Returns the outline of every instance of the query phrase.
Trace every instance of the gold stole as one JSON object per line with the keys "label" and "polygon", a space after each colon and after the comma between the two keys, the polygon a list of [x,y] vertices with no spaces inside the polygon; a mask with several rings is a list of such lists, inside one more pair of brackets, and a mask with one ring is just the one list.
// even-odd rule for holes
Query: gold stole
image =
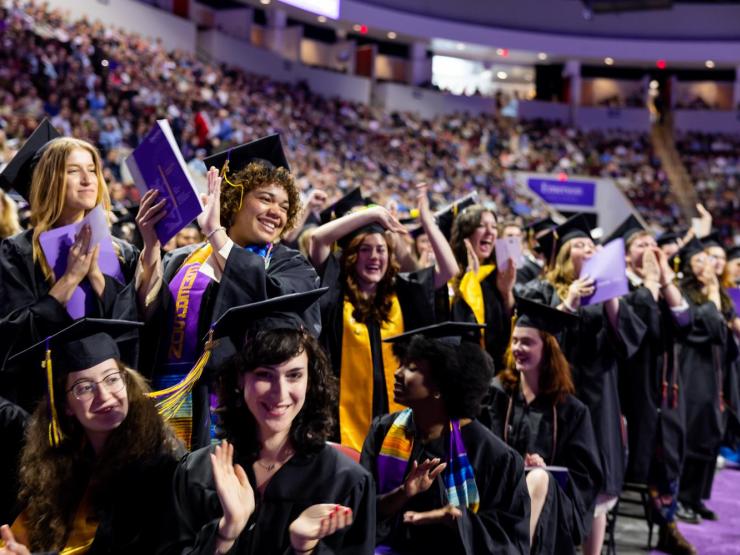
{"label": "gold stole", "polygon": [[[477,274],[471,271],[465,273],[460,283],[459,290],[460,297],[466,302],[471,309],[478,324],[486,324],[485,315],[485,307],[481,283],[485,279],[496,269],[494,263],[480,266]],[[485,336],[481,333],[481,346],[485,349]]]}
{"label": "gold stole", "polygon": [[[365,324],[357,322],[352,316],[354,308],[345,296],[343,306],[342,351],[340,373],[339,420],[342,444],[360,452],[372,421],[373,379],[373,368],[369,332]],[[406,408],[393,401],[394,374],[399,364],[392,352],[392,346],[388,343],[382,343],[383,366],[390,413]],[[380,331],[381,339],[401,334],[404,330],[402,310],[397,298],[394,294],[391,298],[391,308],[388,322],[382,323]]]}

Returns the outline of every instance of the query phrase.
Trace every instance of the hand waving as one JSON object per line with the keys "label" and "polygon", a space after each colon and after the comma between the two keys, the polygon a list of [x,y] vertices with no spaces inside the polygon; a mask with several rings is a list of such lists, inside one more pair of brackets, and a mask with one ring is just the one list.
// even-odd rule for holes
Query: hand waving
{"label": "hand waving", "polygon": [[142,198],[136,219],[136,223],[142,237],[144,248],[150,251],[160,247],[159,240],[155,231],[155,225],[165,217],[167,213],[165,206],[167,202],[167,198],[163,198],[159,201],[159,191],[155,189],[150,189]]}
{"label": "hand waving", "polygon": [[2,539],[5,544],[5,548],[0,548],[0,555],[30,555],[30,551],[26,546],[16,542],[15,538],[9,526],[3,525],[0,529],[0,539]]}
{"label": "hand waving", "polygon": [[220,218],[220,204],[221,186],[222,180],[217,169],[212,166],[209,170],[207,174],[208,193],[205,197],[204,208],[203,212],[198,216],[197,221],[203,233],[208,236],[221,225]]}
{"label": "hand waving", "polygon": [[410,498],[429,489],[436,479],[439,474],[445,470],[447,463],[441,463],[439,458],[427,459],[419,465],[417,461],[413,462],[411,470],[405,480],[403,486],[405,495]]}
{"label": "hand waving", "polygon": [[246,525],[255,508],[255,496],[244,469],[238,464],[233,464],[233,456],[234,450],[233,446],[225,440],[216,447],[214,453],[210,455],[211,459],[214,480],[217,492],[224,514],[219,524],[219,531],[223,537],[236,539]]}

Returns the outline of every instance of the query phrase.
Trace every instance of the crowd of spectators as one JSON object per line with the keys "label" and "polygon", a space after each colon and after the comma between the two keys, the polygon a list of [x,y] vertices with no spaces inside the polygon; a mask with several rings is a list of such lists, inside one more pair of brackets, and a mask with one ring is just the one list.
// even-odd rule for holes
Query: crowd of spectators
{"label": "crowd of spectators", "polygon": [[[124,210],[138,203],[138,195],[122,162],[159,117],[169,119],[186,161],[196,174],[204,176],[206,169],[201,160],[208,154],[271,133],[280,133],[302,190],[323,189],[331,199],[357,186],[378,204],[392,205],[402,212],[413,205],[413,185],[424,180],[430,184],[433,205],[441,206],[474,190],[504,218],[543,216],[546,208],[515,183],[507,170],[545,171],[614,178],[648,221],[664,228],[683,223],[668,183],[646,135],[626,132],[584,132],[541,122],[518,122],[506,117],[451,115],[426,120],[413,113],[388,113],[376,107],[314,95],[305,84],[286,84],[229,67],[208,63],[182,51],[168,52],[160,43],[84,20],[72,22],[44,6],[17,2],[14,7],[3,10],[0,31],[0,165],[8,160],[45,114],[60,132],[92,141],[100,147],[106,162],[105,175],[115,207]],[[715,172],[721,158],[716,156],[697,184],[701,191],[710,190],[718,202],[735,174]]]}

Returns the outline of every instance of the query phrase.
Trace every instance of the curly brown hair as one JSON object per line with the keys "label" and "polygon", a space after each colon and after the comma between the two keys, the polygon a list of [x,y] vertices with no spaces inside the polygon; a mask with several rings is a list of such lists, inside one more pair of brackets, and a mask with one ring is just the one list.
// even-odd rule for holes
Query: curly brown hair
{"label": "curly brown hair", "polygon": [[[542,330],[538,330],[539,336],[543,344],[539,378],[539,395],[550,399],[552,403],[556,404],[563,401],[567,395],[575,392],[570,366],[557,341],[553,335]],[[505,369],[498,374],[499,379],[506,390],[511,394],[519,385],[521,378],[520,372],[516,369],[510,343],[505,354]]]}
{"label": "curly brown hair", "polygon": [[385,274],[378,285],[374,296],[370,297],[364,296],[357,281],[356,266],[360,248],[363,242],[371,233],[360,233],[352,239],[347,247],[342,251],[341,262],[341,281],[344,285],[344,292],[354,308],[353,317],[356,321],[366,324],[373,321],[380,323],[388,321],[392,304],[391,296],[395,291],[395,280],[400,268],[399,264],[395,257],[390,239],[386,233],[382,235],[385,242],[388,254],[388,266]]}
{"label": "curly brown hair", "polygon": [[[483,214],[487,212],[491,213],[497,221],[494,211],[482,205],[473,205],[467,207],[455,217],[453,224],[451,235],[450,245],[460,268],[460,272],[457,278],[461,278],[465,273],[468,264],[467,251],[464,240],[471,236],[480,224]],[[495,258],[495,252],[488,259],[479,261],[481,265],[486,264],[490,264]]]}
{"label": "curly brown hair", "polygon": [[66,399],[66,375],[59,373],[55,378],[55,400],[63,433],[65,437],[60,446],[52,447],[49,442],[48,399],[41,400],[31,418],[26,433],[25,446],[21,454],[19,499],[25,500],[24,514],[31,551],[57,551],[64,547],[71,528],[76,510],[86,491],[90,490],[93,511],[98,511],[109,502],[118,478],[126,467],[134,463],[147,460],[156,455],[176,452],[173,436],[160,416],[152,400],[145,396],[149,389],[142,375],[116,361],[125,378],[129,405],[127,417],[110,435],[102,452],[96,457],[86,439],[85,432],[77,419],[65,413]]}
{"label": "curly brown hair", "polygon": [[308,382],[304,405],[291,424],[290,439],[297,454],[317,451],[333,433],[336,424],[334,412],[338,397],[337,381],[327,356],[315,338],[305,330],[280,329],[276,330],[252,330],[247,332],[244,346],[223,369],[218,384],[220,435],[234,444],[238,452],[252,461],[259,457],[260,445],[258,435],[258,424],[246,405],[240,379],[246,373],[254,371],[259,366],[280,364],[305,352],[308,359]]}
{"label": "curly brown hair", "polygon": [[232,224],[235,216],[240,209],[244,197],[254,190],[274,184],[283,188],[288,195],[289,205],[286,224],[282,231],[281,236],[295,227],[301,208],[300,194],[296,186],[294,178],[288,170],[282,167],[272,168],[263,163],[257,162],[252,162],[229,178],[230,184],[223,180],[221,186],[220,218],[222,226],[228,229]]}

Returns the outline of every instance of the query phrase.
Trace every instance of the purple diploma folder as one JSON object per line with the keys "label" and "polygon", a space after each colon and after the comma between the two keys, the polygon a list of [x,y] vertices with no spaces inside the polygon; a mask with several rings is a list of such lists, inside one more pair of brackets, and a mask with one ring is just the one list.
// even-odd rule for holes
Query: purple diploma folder
{"label": "purple diploma folder", "polygon": [[155,125],[129,157],[124,160],[142,196],[150,189],[157,189],[159,193],[158,202],[164,199],[168,201],[165,206],[167,215],[155,225],[155,230],[162,245],[164,245],[182,229],[196,219],[203,209],[198,193],[191,179],[186,165],[167,120],[157,120]]}
{"label": "purple diploma folder", "polygon": [[581,298],[581,305],[587,305],[596,304],[628,293],[628,282],[626,274],[626,268],[624,240],[620,238],[609,243],[590,258],[584,262],[581,270],[580,277],[587,275],[595,280],[595,293],[590,297]]}
{"label": "purple diploma folder", "polygon": [[728,288],[727,293],[733,303],[736,313],[740,316],[740,288],[734,287],[736,288]]}
{"label": "purple diploma folder", "polygon": [[[119,260],[115,252],[107,220],[102,206],[98,205],[88,213],[84,219],[77,223],[52,229],[41,234],[39,240],[44,255],[56,278],[60,279],[66,270],[68,251],[74,243],[76,236],[85,224],[90,225],[91,231],[90,249],[96,245],[100,245],[98,260],[98,265],[102,273],[115,278],[123,283],[124,279]],[[87,280],[83,280],[73,293],[66,307],[68,312],[73,319],[81,318],[88,314],[91,307],[91,303],[95,302],[95,294]]]}

